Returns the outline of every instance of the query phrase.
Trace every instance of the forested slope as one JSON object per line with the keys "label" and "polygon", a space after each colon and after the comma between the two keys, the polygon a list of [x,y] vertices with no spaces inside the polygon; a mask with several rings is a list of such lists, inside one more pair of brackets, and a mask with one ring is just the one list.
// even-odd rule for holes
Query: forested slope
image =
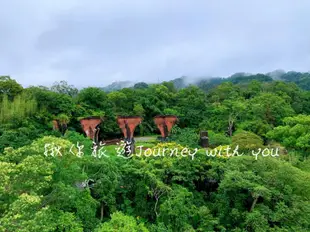
{"label": "forested slope", "polygon": [[[289,71],[275,78],[270,75],[236,75],[226,79],[221,78],[202,80],[194,85],[182,86],[181,79],[177,80],[180,86],[175,86],[173,81],[156,84],[138,83],[132,87],[107,93],[98,87],[90,87],[79,90],[65,82],[55,83],[53,87],[36,86],[25,88],[9,77],[0,77],[0,94],[1,100],[0,125],[0,231],[152,231],[156,232],[181,231],[310,231],[310,95],[307,75]],[[160,134],[153,121],[153,117],[160,114],[178,115],[179,121],[172,131],[170,142],[161,143],[155,139],[148,142],[137,144],[155,151],[172,148],[196,150],[195,156],[166,154],[162,156],[134,156],[130,158],[118,155],[116,145],[106,146],[106,154],[100,157],[93,156],[92,141],[85,136],[78,120],[88,116],[102,116],[104,120],[100,127],[100,141],[123,137],[116,121],[116,115],[135,115],[143,117],[142,123],[136,128],[135,136],[147,136]],[[225,147],[232,147],[227,153],[213,157],[199,146],[199,133],[202,129],[209,132],[209,152]],[[278,149],[278,156],[253,156],[251,150]],[[52,122],[55,118],[67,125],[68,129],[64,135],[53,129]],[[245,155],[237,156],[230,155],[237,147]],[[46,149],[51,145],[59,150]],[[83,144],[83,153],[78,152]]]}

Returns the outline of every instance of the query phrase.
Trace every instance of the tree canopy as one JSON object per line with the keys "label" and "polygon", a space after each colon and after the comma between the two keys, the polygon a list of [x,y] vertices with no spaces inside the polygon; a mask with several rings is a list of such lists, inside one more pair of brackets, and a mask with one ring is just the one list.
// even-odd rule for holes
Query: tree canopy
{"label": "tree canopy", "polygon": [[[121,88],[111,88],[107,91],[100,87],[88,87],[79,90],[65,81],[56,82],[52,87],[34,86],[24,88],[14,80],[7,76],[0,77],[0,231],[47,231],[98,231],[149,232],[212,231],[253,232],[310,231],[310,109],[309,74],[294,72],[279,72],[266,74],[253,74],[238,73],[228,78],[202,79],[192,84],[184,77],[171,81],[155,84],[139,83]],[[122,134],[116,120],[116,116],[138,116],[144,119],[135,131],[136,151],[130,157],[120,155]],[[165,142],[156,138],[161,135],[153,119],[158,115],[176,115],[179,119]],[[99,125],[99,144],[84,135],[79,119],[99,117],[104,121]],[[206,130],[209,147],[201,148],[199,133]],[[234,155],[237,149],[241,155]],[[258,155],[254,158],[253,151]]]}

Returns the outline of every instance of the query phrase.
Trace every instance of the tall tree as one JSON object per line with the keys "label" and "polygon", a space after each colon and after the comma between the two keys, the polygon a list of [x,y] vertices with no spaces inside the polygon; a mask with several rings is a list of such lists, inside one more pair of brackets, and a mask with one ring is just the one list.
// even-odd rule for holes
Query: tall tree
{"label": "tall tree", "polygon": [[0,96],[7,95],[11,101],[12,99],[23,91],[23,87],[18,83],[17,84],[16,80],[10,78],[10,76],[0,76]]}
{"label": "tall tree", "polygon": [[61,81],[59,82],[55,82],[51,88],[52,91],[55,92],[63,94],[66,94],[72,97],[76,97],[78,93],[78,89],[73,86],[74,85],[70,85],[65,81]]}

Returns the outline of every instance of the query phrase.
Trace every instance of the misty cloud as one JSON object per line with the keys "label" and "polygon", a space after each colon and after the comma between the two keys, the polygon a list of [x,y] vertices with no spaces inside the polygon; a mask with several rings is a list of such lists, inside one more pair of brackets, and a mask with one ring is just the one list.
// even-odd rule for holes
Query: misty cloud
{"label": "misty cloud", "polygon": [[25,86],[42,84],[50,85],[55,81],[65,80],[79,87],[92,85],[103,86],[112,82],[125,80],[154,82],[160,79],[161,81],[184,76],[227,76],[237,72],[269,72],[276,69],[308,71],[310,62],[310,34],[308,30],[310,23],[307,19],[310,8],[310,2],[306,0],[243,1],[243,0],[200,1],[180,0],[163,1],[159,0],[107,1],[93,0],[89,1],[61,0],[5,0],[0,3],[0,74],[9,75]]}

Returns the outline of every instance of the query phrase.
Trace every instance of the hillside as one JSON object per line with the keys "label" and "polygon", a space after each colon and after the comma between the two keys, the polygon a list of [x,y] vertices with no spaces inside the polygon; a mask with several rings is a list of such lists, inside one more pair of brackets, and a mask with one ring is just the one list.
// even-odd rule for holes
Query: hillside
{"label": "hillside", "polygon": [[134,231],[152,232],[167,231],[171,232],[190,231],[310,231],[310,94],[307,73],[289,72],[280,75],[246,74],[240,73],[227,78],[202,78],[191,86],[185,77],[160,84],[137,83],[130,88],[123,88],[127,83],[114,83],[108,88],[121,88],[108,93],[97,87],[90,87],[79,90],[63,81],[51,87],[33,87],[24,88],[16,81],[8,76],[0,77],[0,231],[75,231],[79,232]]}

